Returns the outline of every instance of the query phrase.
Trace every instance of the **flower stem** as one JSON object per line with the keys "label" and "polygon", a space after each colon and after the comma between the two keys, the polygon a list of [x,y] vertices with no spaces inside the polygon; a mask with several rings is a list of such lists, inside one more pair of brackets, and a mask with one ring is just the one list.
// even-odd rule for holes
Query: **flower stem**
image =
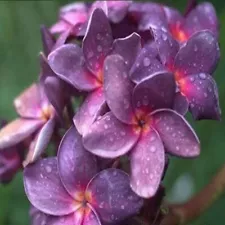
{"label": "flower stem", "polygon": [[179,225],[186,224],[191,221],[192,221],[198,217],[212,205],[223,193],[225,189],[225,163],[223,166],[218,172],[212,179],[210,183],[207,185],[197,194],[187,202],[183,204],[177,204],[169,205],[168,207],[169,213],[165,216],[160,225]]}

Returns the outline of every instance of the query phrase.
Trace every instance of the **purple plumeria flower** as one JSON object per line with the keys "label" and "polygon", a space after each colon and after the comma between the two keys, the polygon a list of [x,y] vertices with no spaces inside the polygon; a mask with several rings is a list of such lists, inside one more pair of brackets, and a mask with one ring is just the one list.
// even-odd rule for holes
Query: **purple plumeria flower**
{"label": "purple plumeria flower", "polygon": [[83,41],[82,50],[78,45],[72,44],[67,44],[57,49],[50,54],[48,58],[48,61],[51,68],[59,77],[79,90],[90,92],[74,118],[74,122],[80,134],[84,134],[89,129],[89,125],[93,123],[99,115],[105,112],[106,105],[105,98],[102,87],[103,87],[104,72],[103,67],[104,61],[107,55],[114,53],[122,55],[125,59],[128,68],[130,68],[134,61],[137,54],[141,48],[141,43],[140,36],[134,33],[125,38],[113,40],[111,28],[108,20],[103,10],[98,8],[93,11],[93,13],[89,21],[88,29]]}
{"label": "purple plumeria flower", "polygon": [[165,6],[164,5],[164,9],[168,25],[169,25],[169,29],[172,35],[177,41],[182,42],[187,41],[191,36],[197,32],[204,30],[208,30],[212,32],[215,36],[217,38],[218,38],[219,32],[219,24],[215,9],[211,3],[209,2],[203,2],[194,7],[191,7],[191,10],[188,10],[188,13],[184,16],[177,10],[173,8]]}
{"label": "purple plumeria flower", "polygon": [[129,152],[131,163],[131,187],[138,195],[147,198],[154,196],[160,184],[164,169],[165,163],[165,150],[174,155],[184,157],[193,157],[198,156],[200,152],[199,141],[196,135],[183,117],[171,109],[175,93],[175,83],[172,74],[167,72],[160,72],[148,77],[134,87],[134,84],[131,82],[126,64],[123,58],[118,55],[111,55],[105,60],[104,69],[104,90],[107,103],[111,111],[106,114],[89,127],[89,131],[83,136],[83,142],[86,149],[98,156],[108,158],[115,158],[123,155]]}
{"label": "purple plumeria flower", "polygon": [[0,130],[0,150],[4,150],[5,148],[9,148],[14,146],[35,134],[35,136],[30,146],[28,154],[23,166],[25,166],[29,163],[34,161],[42,154],[50,140],[54,130],[56,123],[55,112],[53,107],[42,92],[39,84],[33,84],[27,89],[23,92],[14,100],[14,104],[17,112],[20,117],[5,126]]}
{"label": "purple plumeria flower", "polygon": [[106,14],[110,22],[114,23],[112,24],[117,24],[121,22],[125,17],[127,13],[128,8],[132,1],[96,1],[91,4],[87,4],[79,2],[77,3],[73,3],[65,6],[61,8],[59,15],[59,21],[50,28],[51,33],[63,33],[69,31],[71,35],[76,37],[79,36],[83,36],[85,33],[88,19],[92,13],[96,8],[102,8],[103,10]]}
{"label": "purple plumeria flower", "polygon": [[[214,72],[220,57],[220,49],[216,37],[211,32],[207,30],[195,33],[188,41],[179,46],[178,42],[172,37],[170,33],[163,29],[152,28],[152,31],[162,64],[158,71],[164,70],[168,70],[172,72],[177,85],[177,109],[184,115],[189,106],[190,111],[195,119],[199,120],[202,119],[214,119],[219,120],[221,115],[219,104],[217,86],[211,74]],[[133,81],[137,83],[140,80],[137,74],[135,78],[133,75]],[[155,68],[155,61],[148,67]],[[142,79],[144,79],[143,75]]]}
{"label": "purple plumeria flower", "polygon": [[30,225],[45,225],[47,224],[47,220],[49,216],[46,214],[42,212],[33,206],[31,204],[29,212],[30,219],[30,223],[31,221]]}
{"label": "purple plumeria flower", "polygon": [[42,159],[24,169],[24,183],[26,193],[31,204],[43,213],[49,215],[46,224],[50,225],[63,224],[71,225],[84,224],[82,225],[118,224],[123,220],[139,212],[144,201],[132,191],[129,185],[129,176],[121,170],[112,168],[99,171],[97,160],[94,156],[84,149],[82,142],[82,138],[75,128],[71,127],[64,136],[60,145],[57,158],[53,157]]}

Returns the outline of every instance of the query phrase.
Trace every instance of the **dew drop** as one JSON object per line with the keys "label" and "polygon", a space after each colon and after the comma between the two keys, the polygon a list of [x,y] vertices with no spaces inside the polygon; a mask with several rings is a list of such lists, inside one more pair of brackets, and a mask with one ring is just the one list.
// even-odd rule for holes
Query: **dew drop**
{"label": "dew drop", "polygon": [[52,168],[50,166],[46,166],[46,169],[47,173],[51,173],[52,172]]}
{"label": "dew drop", "polygon": [[97,47],[97,51],[100,52],[102,52],[102,46],[98,45]]}
{"label": "dew drop", "polygon": [[197,45],[194,45],[194,51],[197,52],[198,50],[198,49]]}
{"label": "dew drop", "polygon": [[152,153],[156,152],[156,147],[155,146],[151,146],[150,149],[150,150]]}
{"label": "dew drop", "polygon": [[167,39],[167,35],[163,33],[162,36],[162,38],[165,42]]}
{"label": "dew drop", "polygon": [[206,79],[206,74],[202,73],[200,73],[199,76],[201,79]]}
{"label": "dew drop", "polygon": [[125,206],[123,205],[121,205],[121,209],[125,209]]}
{"label": "dew drop", "polygon": [[102,34],[98,33],[96,38],[98,39],[96,40],[101,40],[101,35]]}
{"label": "dew drop", "polygon": [[143,61],[144,66],[147,67],[150,65],[150,59],[147,57],[145,57]]}

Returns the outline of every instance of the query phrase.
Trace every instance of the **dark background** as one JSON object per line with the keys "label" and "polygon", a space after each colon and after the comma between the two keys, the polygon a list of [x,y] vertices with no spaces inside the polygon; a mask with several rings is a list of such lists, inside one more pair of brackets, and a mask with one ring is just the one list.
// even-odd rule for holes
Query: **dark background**
{"label": "dark background", "polygon": [[[70,1],[57,0],[59,1],[0,1],[0,102],[0,118],[13,119],[16,115],[12,105],[13,98],[32,82],[36,80],[39,70],[38,54],[41,48],[41,42],[39,30],[40,24],[45,24],[49,26],[56,21],[59,7]],[[165,184],[167,188],[170,200],[175,201],[182,201],[194,194],[204,186],[216,172],[221,165],[225,162],[225,114],[224,114],[221,122],[210,121],[196,122],[193,125],[200,139],[202,148],[201,156],[197,159],[191,160],[172,159],[170,165],[166,178]],[[28,210],[29,204],[23,190],[22,177],[20,173],[8,187],[0,186],[0,225],[28,225]],[[225,51],[225,0],[211,0],[217,11],[221,26],[220,39],[221,53],[222,57],[218,68],[215,74],[215,78],[218,84],[220,96],[220,102],[223,113],[225,107],[225,59],[224,55]],[[225,196],[224,196],[197,220],[190,224],[195,225],[225,225]],[[169,5],[175,6],[183,10],[187,1],[179,0],[172,0],[168,1],[164,0],[163,2]],[[188,120],[193,124],[192,119]]]}

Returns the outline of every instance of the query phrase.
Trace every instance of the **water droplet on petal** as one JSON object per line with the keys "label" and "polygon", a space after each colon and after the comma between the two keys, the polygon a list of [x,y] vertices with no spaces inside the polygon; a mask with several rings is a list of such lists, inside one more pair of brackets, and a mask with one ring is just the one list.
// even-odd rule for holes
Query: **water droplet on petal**
{"label": "water droplet on petal", "polygon": [[200,73],[199,76],[201,79],[206,79],[206,74],[202,73]]}
{"label": "water droplet on petal", "polygon": [[167,35],[163,33],[162,36],[162,38],[165,42],[167,39]]}
{"label": "water droplet on petal", "polygon": [[98,45],[97,47],[97,51],[100,52],[102,52],[102,46]]}
{"label": "water droplet on petal", "polygon": [[155,146],[151,146],[150,149],[150,150],[153,154],[156,150],[156,147]]}
{"label": "water droplet on petal", "polygon": [[52,170],[51,166],[46,166],[46,169],[47,173],[51,173],[52,171]]}
{"label": "water droplet on petal", "polygon": [[198,49],[197,45],[194,45],[194,51],[197,52],[198,50]]}
{"label": "water droplet on petal", "polygon": [[145,57],[143,61],[144,66],[147,67],[151,64],[149,63],[151,63],[149,58],[147,57]]}

